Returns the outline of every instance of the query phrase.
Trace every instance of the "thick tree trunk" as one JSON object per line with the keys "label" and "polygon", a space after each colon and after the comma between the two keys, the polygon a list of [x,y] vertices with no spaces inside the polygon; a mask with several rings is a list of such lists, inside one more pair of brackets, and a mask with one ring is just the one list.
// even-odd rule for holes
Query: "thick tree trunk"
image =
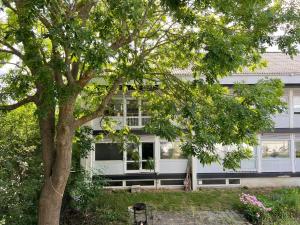
{"label": "thick tree trunk", "polygon": [[[74,133],[74,120],[73,115],[74,101],[64,102],[63,106],[59,108],[59,116],[56,128],[56,135],[52,146],[45,146],[44,144],[51,144],[51,142],[47,136],[47,132],[40,135],[46,140],[43,144],[43,156],[45,173],[44,174],[44,183],[41,194],[39,204],[39,218],[38,225],[59,225],[60,213],[63,196],[71,168],[72,148],[72,140]],[[50,153],[48,152],[54,149],[55,153]]]}
{"label": "thick tree trunk", "polygon": [[57,225],[59,224],[60,214],[61,205],[62,201],[62,197],[61,194],[56,192],[52,186],[52,179],[51,181],[49,177],[45,183],[44,183],[40,197],[39,204],[39,217],[38,224],[41,225]]}

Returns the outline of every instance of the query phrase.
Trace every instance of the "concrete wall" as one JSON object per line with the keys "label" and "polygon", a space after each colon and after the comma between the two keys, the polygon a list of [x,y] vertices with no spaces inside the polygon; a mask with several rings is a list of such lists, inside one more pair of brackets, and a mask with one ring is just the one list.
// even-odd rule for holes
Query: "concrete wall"
{"label": "concrete wall", "polygon": [[291,186],[300,186],[300,178],[296,177],[277,177],[273,178],[242,178],[241,181],[241,186],[254,187],[272,187]]}

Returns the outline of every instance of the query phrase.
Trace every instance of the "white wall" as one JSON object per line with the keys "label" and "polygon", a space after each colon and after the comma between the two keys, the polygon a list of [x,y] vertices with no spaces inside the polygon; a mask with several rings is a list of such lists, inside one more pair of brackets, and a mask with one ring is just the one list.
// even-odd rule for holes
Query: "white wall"
{"label": "white wall", "polygon": [[94,161],[94,172],[98,174],[113,175],[119,175],[124,173],[124,169],[123,162],[122,160],[110,160],[106,161],[100,160],[102,161]]}
{"label": "white wall", "polygon": [[160,159],[159,163],[160,168],[159,173],[185,173],[187,168],[187,164],[188,160],[186,159]]}

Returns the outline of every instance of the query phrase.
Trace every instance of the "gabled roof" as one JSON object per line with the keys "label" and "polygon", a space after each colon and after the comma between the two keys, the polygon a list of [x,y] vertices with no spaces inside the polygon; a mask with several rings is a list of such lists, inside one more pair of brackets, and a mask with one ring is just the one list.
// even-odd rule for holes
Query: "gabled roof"
{"label": "gabled roof", "polygon": [[[267,61],[267,67],[257,68],[253,71],[251,71],[247,68],[244,68],[242,72],[236,73],[232,75],[236,75],[246,74],[253,75],[294,75],[300,75],[300,55],[294,56],[293,59],[289,56],[283,53],[279,52],[269,52],[262,54],[262,59]],[[176,68],[171,71],[175,75],[184,76],[188,76],[192,75],[191,65],[189,68],[183,69]]]}

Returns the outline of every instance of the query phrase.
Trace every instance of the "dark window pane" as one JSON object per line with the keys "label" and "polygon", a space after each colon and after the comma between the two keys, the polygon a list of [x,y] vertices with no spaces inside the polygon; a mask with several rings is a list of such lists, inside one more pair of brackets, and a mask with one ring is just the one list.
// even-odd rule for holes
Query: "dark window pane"
{"label": "dark window pane", "polygon": [[153,159],[154,157],[154,152],[153,154],[154,150],[153,152],[154,148],[154,143],[150,143],[144,142],[146,143],[142,143],[142,159],[144,160]]}
{"label": "dark window pane", "polygon": [[149,115],[147,111],[147,105],[148,103],[147,102],[142,100],[141,102],[141,106],[142,116],[148,116]]}
{"label": "dark window pane", "polygon": [[123,186],[122,181],[106,181],[105,184],[105,186]]}
{"label": "dark window pane", "polygon": [[202,180],[202,184],[205,185],[217,185],[226,184],[226,180],[224,179],[209,179],[205,180]]}
{"label": "dark window pane", "polygon": [[148,180],[150,181],[126,181],[126,186],[138,185],[143,186],[152,186],[154,185],[154,181],[152,180]]}
{"label": "dark window pane", "polygon": [[107,109],[105,111],[105,115],[110,116],[123,116],[123,99],[113,99],[109,104],[107,107]]}
{"label": "dark window pane", "polygon": [[131,160],[138,161],[139,159],[139,152],[138,145],[136,144],[130,143],[129,145],[128,143],[126,148],[127,154],[127,160]]}
{"label": "dark window pane", "polygon": [[240,179],[229,179],[229,184],[240,184]]}
{"label": "dark window pane", "polygon": [[139,111],[138,100],[127,100],[127,116],[137,116],[139,115]]}
{"label": "dark window pane", "polygon": [[183,185],[184,183],[184,181],[182,180],[161,180],[161,185]]}
{"label": "dark window pane", "polygon": [[127,162],[127,170],[139,170],[139,162]]}
{"label": "dark window pane", "polygon": [[123,160],[123,153],[119,147],[118,144],[114,143],[97,143],[95,147],[95,160]]}
{"label": "dark window pane", "polygon": [[298,141],[296,141],[295,144],[296,158],[300,158],[300,142]]}
{"label": "dark window pane", "polygon": [[149,160],[142,162],[142,169],[149,170],[154,170],[154,160]]}

